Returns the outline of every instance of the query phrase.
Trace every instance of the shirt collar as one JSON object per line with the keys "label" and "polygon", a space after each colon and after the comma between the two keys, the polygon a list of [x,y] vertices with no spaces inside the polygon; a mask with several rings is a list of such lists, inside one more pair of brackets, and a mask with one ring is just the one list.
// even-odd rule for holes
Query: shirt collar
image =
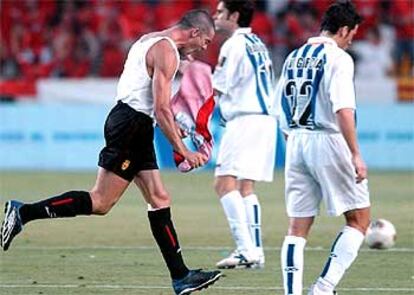
{"label": "shirt collar", "polygon": [[335,40],[329,37],[323,36],[319,36],[315,37],[312,37],[308,39],[307,43],[310,44],[321,44],[325,43],[338,47],[338,46]]}
{"label": "shirt collar", "polygon": [[232,36],[234,36],[238,34],[246,34],[251,33],[252,29],[249,27],[241,27],[243,28],[239,28],[235,30]]}

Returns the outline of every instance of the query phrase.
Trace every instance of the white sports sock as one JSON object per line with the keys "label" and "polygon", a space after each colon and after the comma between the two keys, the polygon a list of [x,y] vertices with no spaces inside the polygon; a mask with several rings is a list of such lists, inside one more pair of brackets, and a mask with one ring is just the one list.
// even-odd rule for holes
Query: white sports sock
{"label": "white sports sock", "polygon": [[304,250],[306,242],[305,238],[294,236],[285,236],[281,251],[281,265],[283,277],[285,295],[302,295],[303,278],[304,256]]}
{"label": "white sports sock", "polygon": [[235,242],[238,250],[247,253],[251,254],[254,248],[254,246],[250,236],[244,204],[243,199],[239,191],[235,190],[230,192],[223,196],[222,196],[220,200],[224,210],[226,216]]}
{"label": "white sports sock", "polygon": [[251,194],[243,198],[244,203],[246,212],[248,227],[249,225],[249,232],[255,248],[255,251],[259,257],[264,255],[262,242],[261,227],[261,207],[258,199],[255,194]]}
{"label": "white sports sock", "polygon": [[331,253],[321,274],[316,283],[317,287],[322,290],[333,291],[334,289],[341,279],[346,271],[357,257],[359,249],[364,239],[364,235],[358,230],[349,226],[345,226],[341,232],[338,235],[331,248]]}

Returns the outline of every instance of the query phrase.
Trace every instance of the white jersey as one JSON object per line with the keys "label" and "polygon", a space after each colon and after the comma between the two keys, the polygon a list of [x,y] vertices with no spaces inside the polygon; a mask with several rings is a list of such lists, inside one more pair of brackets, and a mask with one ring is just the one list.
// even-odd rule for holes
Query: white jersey
{"label": "white jersey", "polygon": [[214,72],[213,79],[213,87],[221,93],[218,99],[221,114],[224,120],[228,121],[240,115],[255,114],[275,115],[276,102],[273,90],[273,75],[272,62],[266,47],[260,39],[255,34],[251,33],[251,28],[239,28],[234,33],[221,47],[219,58],[219,62]]}
{"label": "white jersey", "polygon": [[280,101],[281,106],[280,123],[282,130],[287,133],[292,130],[297,129],[317,130],[336,133],[340,132],[335,113],[339,110],[345,108],[355,109],[354,70],[354,63],[350,55],[340,48],[333,39],[321,36],[308,39],[306,44],[290,53],[285,62],[276,91],[276,95]]}
{"label": "white jersey", "polygon": [[169,37],[156,37],[148,38],[144,36],[134,43],[129,51],[128,56],[118,83],[116,100],[124,102],[137,111],[144,113],[152,118],[154,117],[154,100],[152,90],[152,80],[148,73],[146,62],[146,56],[149,49],[157,42],[163,39],[169,40],[176,53],[177,65],[173,78],[178,70],[179,62],[179,54],[175,44]]}

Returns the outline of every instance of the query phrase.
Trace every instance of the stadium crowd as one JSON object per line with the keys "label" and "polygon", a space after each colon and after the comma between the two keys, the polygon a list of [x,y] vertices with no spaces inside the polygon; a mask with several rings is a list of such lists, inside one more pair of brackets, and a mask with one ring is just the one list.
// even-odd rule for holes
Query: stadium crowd
{"label": "stadium crowd", "polygon": [[[176,22],[185,11],[194,8],[205,8],[214,12],[217,0],[133,0],[129,1],[99,0],[56,1],[48,0],[6,0],[0,2],[1,35],[0,52],[0,71],[2,80],[21,78],[33,80],[45,77],[116,77],[121,73],[125,56],[130,45],[138,38],[147,32],[162,29]],[[414,25],[413,0],[354,0],[355,5],[364,18],[364,22],[359,31],[353,53],[357,63],[357,73],[367,76],[412,76],[414,60]],[[251,28],[271,47],[277,75],[280,69],[281,63],[291,49],[303,43],[308,37],[316,34],[319,29],[318,25],[321,14],[332,1],[328,0],[280,0],[276,1],[256,1],[258,9]],[[220,37],[202,58],[211,65],[215,65],[220,44]]]}

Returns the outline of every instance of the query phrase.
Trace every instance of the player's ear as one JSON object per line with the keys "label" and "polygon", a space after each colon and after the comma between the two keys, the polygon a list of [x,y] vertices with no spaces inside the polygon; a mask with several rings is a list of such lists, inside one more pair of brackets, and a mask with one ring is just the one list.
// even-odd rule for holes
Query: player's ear
{"label": "player's ear", "polygon": [[229,16],[229,20],[235,23],[239,23],[238,22],[240,15],[240,13],[236,11],[232,13]]}
{"label": "player's ear", "polygon": [[350,31],[350,28],[348,26],[344,26],[340,28],[339,31],[339,35],[341,38],[345,38],[349,35]]}
{"label": "player's ear", "polygon": [[194,37],[199,37],[201,33],[200,29],[198,28],[192,28],[191,33],[191,37],[196,38]]}

